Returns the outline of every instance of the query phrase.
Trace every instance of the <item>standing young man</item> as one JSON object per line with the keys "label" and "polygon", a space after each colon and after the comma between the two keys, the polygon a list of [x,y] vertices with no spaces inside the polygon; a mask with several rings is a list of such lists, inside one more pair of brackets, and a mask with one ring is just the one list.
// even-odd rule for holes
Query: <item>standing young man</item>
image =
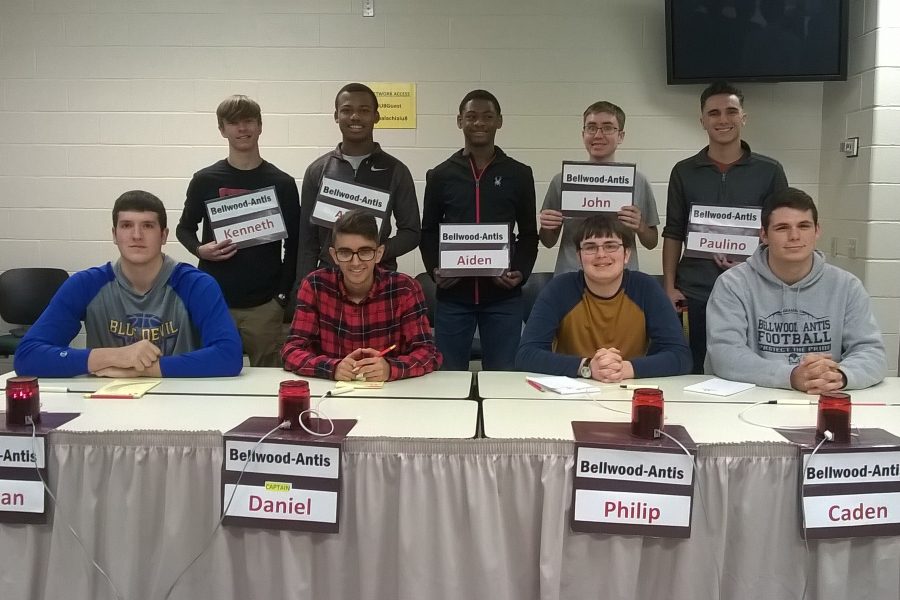
{"label": "standing young man", "polygon": [[[300,242],[296,276],[298,282],[318,267],[335,264],[330,254],[332,232],[331,228],[313,223],[312,219],[323,177],[372,187],[389,193],[388,209],[379,240],[386,247],[380,262],[385,269],[397,270],[397,257],[416,249],[420,238],[420,214],[413,180],[409,170],[402,162],[384,151],[373,138],[374,125],[380,120],[377,97],[369,87],[359,83],[350,83],[341,88],[336,95],[334,119],[340,130],[343,139],[334,150],[322,156],[308,166],[303,178],[301,193]],[[392,215],[396,223],[397,233],[392,237],[390,220]]]}
{"label": "standing young man", "polygon": [[[72,377],[89,373],[107,377],[209,377],[238,375],[242,367],[240,340],[216,282],[209,276],[184,263],[177,263],[161,252],[168,235],[166,209],[157,197],[147,192],[137,190],[124,193],[116,200],[113,210],[113,241],[121,254],[118,261],[75,273],[60,288],[36,323],[28,330],[14,356],[14,368],[18,374],[42,377]],[[86,349],[68,346],[81,329],[82,321],[86,331]]]}
{"label": "standing young man", "polygon": [[[562,235],[555,268],[555,275],[580,269],[582,265],[573,239],[574,231],[584,218],[564,218],[561,211],[561,172],[552,178],[544,200],[540,216],[540,240],[545,247],[552,248]],[[608,101],[598,101],[588,107],[583,114],[582,140],[588,155],[588,161],[594,163],[608,163],[616,161],[616,150],[625,138],[625,112],[618,106]],[[641,245],[649,250],[657,247],[659,219],[654,195],[647,179],[640,171],[635,170],[633,205],[622,207],[617,216],[622,223],[634,232]],[[633,271],[639,270],[637,252],[630,252],[627,268]]]}
{"label": "standing young man", "polygon": [[[262,132],[261,111],[259,105],[247,96],[234,95],[221,102],[216,111],[220,134],[228,141],[229,156],[195,173],[188,187],[183,211],[176,230],[177,238],[187,250],[199,258],[198,268],[212,275],[219,283],[242,340],[244,352],[249,355],[251,366],[281,366],[277,353],[281,345],[284,308],[293,285],[296,264],[299,217],[299,199],[295,179],[260,157],[259,138]],[[231,240],[215,241],[206,212],[205,201],[265,188],[274,185],[287,234],[286,239],[238,249]],[[202,221],[203,227],[201,239],[196,238],[198,226]]]}
{"label": "standing young man", "polygon": [[782,165],[774,159],[752,152],[748,144],[741,139],[741,132],[747,118],[743,110],[743,95],[739,89],[721,81],[706,87],[700,98],[701,112],[700,123],[708,135],[709,145],[695,155],[676,164],[670,176],[665,226],[663,232],[663,274],[666,293],[677,309],[686,305],[689,322],[689,338],[695,373],[702,373],[706,350],[706,304],[714,283],[721,273],[737,264],[720,255],[703,258],[681,257],[687,234],[691,204],[731,207],[742,206],[761,206],[768,196],[788,186]]}
{"label": "standing young man", "polygon": [[798,189],[786,188],[769,199],[762,212],[761,245],[747,261],[723,274],[716,283],[708,302],[708,371],[726,379],[754,383],[761,386],[794,389],[812,394],[868,387],[882,381],[886,369],[886,358],[882,337],[871,309],[869,297],[861,282],[853,275],[825,262],[823,254],[814,249],[821,232],[816,206],[808,194]]}
{"label": "standing young man", "polygon": [[343,381],[358,379],[369,381],[387,381],[424,375],[440,367],[441,355],[437,352],[428,322],[424,295],[418,282],[408,276],[378,266],[386,248],[380,242],[374,216],[358,210],[349,210],[334,223],[330,254],[337,267],[327,267],[313,272],[301,282],[291,332],[282,350],[285,369],[299,374]]}
{"label": "standing young man", "polygon": [[[476,324],[480,330],[484,370],[512,370],[521,333],[523,310],[521,288],[531,272],[536,258],[538,237],[535,219],[535,191],[531,168],[507,156],[494,142],[496,133],[502,126],[501,107],[492,93],[482,90],[468,92],[460,104],[457,124],[464,134],[465,147],[426,174],[421,253],[426,270],[438,285],[435,321],[435,332],[438,348],[444,356],[444,366],[450,370],[467,370]],[[499,277],[442,277],[436,272],[439,266],[439,232],[441,223],[507,223],[518,228],[518,236],[511,234],[511,267]]]}
{"label": "standing young man", "polygon": [[592,379],[607,383],[616,383],[626,379],[680,375],[691,371],[691,356],[675,312],[663,291],[651,276],[624,268],[635,246],[633,229],[615,216],[602,214],[581,219],[572,235],[571,242],[580,261],[581,270],[557,275],[539,294],[524,331],[515,364],[519,370]]}

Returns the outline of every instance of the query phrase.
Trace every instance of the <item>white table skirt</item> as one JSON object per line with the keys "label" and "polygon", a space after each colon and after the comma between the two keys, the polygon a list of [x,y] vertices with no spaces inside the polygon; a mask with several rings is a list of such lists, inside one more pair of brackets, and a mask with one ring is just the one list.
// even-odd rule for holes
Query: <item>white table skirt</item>
{"label": "white table skirt", "polygon": [[[708,445],[699,451],[697,480],[709,514],[695,501],[692,538],[677,540],[571,533],[568,521],[572,483],[572,442],[499,440],[444,441],[361,438],[346,441],[341,534],[331,535],[230,527],[218,532],[210,549],[183,578],[172,599],[247,600],[253,598],[395,600],[447,599],[542,600],[601,598],[607,600],[800,599],[804,584],[804,564],[810,565],[808,600],[885,599],[900,597],[900,538],[882,538],[810,542],[808,558],[799,534],[797,488],[799,459],[794,445],[771,443]],[[50,435],[49,463],[51,487],[58,492],[62,512],[128,600],[160,600],[176,575],[203,545],[219,517],[222,438],[218,432],[54,433]],[[0,599],[104,600],[112,597],[103,579],[90,567],[68,530],[57,519],[49,525],[0,525]],[[717,562],[722,586],[716,590]]]}

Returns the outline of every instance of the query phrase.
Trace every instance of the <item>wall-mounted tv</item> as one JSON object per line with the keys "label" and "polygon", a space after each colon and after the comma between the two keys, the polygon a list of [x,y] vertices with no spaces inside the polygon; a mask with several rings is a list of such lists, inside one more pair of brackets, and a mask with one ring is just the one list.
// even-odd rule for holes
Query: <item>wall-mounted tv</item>
{"label": "wall-mounted tv", "polygon": [[667,76],[668,84],[703,83],[715,80],[744,81],[821,81],[846,80],[847,64],[849,0],[666,0]]}

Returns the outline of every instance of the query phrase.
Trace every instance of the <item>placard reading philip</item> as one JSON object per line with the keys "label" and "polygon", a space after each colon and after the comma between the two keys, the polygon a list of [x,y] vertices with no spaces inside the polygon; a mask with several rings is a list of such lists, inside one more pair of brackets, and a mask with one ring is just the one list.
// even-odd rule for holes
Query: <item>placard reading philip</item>
{"label": "placard reading philip", "polygon": [[[571,526],[573,531],[658,537],[690,538],[693,491],[693,461],[677,445],[666,438],[647,440],[631,436],[629,423],[572,422],[576,443],[575,470]],[[693,442],[682,426],[666,425],[666,432],[682,442],[689,450],[693,450]]]}
{"label": "placard reading philip", "polygon": [[382,231],[383,222],[386,217],[390,202],[389,192],[368,186],[339,180],[328,177],[323,177],[311,219],[313,223],[329,228],[333,227],[335,221],[347,211],[354,209],[358,209],[371,214],[375,217],[378,230]]}
{"label": "placard reading philip", "polygon": [[616,213],[622,208],[633,204],[636,165],[632,163],[595,163],[564,161],[562,165],[561,182],[561,210],[565,217],[585,217],[604,212]]}
{"label": "placard reading philip", "polygon": [[500,276],[510,267],[510,248],[511,228],[509,224],[481,224],[440,224],[439,250],[440,256],[439,275],[446,277],[475,276]]}
{"label": "placard reading philip", "polygon": [[221,242],[229,238],[239,249],[277,241],[288,237],[274,186],[239,194],[207,200],[205,204],[208,219],[216,242]]}
{"label": "placard reading philip", "polygon": [[806,536],[810,539],[818,539],[900,535],[900,439],[882,430],[862,429],[851,444],[825,444],[810,458],[813,448],[808,446],[802,449],[803,463],[802,469],[803,509]]}
{"label": "placard reading philip", "polygon": [[330,533],[338,533],[341,486],[341,448],[343,439],[357,421],[353,420],[334,420],[335,430],[331,436],[317,438],[301,431],[287,430],[277,432],[258,445],[256,441],[278,423],[273,418],[253,417],[225,435],[222,486],[222,510],[228,509],[223,524],[228,525],[285,529]]}
{"label": "placard reading philip", "polygon": [[725,256],[728,260],[741,262],[754,253],[759,244],[759,231],[761,224],[761,208],[749,206],[716,206],[692,204],[689,209],[689,217],[685,245],[684,256],[698,258],[713,259],[716,255]]}

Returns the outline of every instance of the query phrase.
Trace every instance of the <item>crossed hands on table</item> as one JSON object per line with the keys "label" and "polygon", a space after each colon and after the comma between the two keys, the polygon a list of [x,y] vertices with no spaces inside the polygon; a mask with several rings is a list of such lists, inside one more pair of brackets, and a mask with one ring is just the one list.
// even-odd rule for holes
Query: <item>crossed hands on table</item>
{"label": "crossed hands on table", "polygon": [[94,375],[104,377],[120,378],[137,377],[160,377],[159,360],[161,356],[161,349],[148,340],[141,340],[132,344],[116,348],[95,348],[91,350],[88,359],[88,370]]}
{"label": "crossed hands on table", "polygon": [[387,381],[390,376],[390,365],[378,350],[370,348],[359,348],[350,353],[337,364],[334,377],[336,381],[362,380],[367,381]]}
{"label": "crossed hands on table", "polygon": [[803,356],[799,365],[791,371],[790,382],[793,388],[808,394],[819,394],[842,389],[846,384],[846,377],[839,367],[839,363],[835,361],[827,354],[808,354]]}
{"label": "crossed hands on table", "polygon": [[623,360],[620,349],[614,348],[599,348],[590,360],[591,377],[594,379],[604,383],[616,383],[626,379],[630,379],[634,377],[634,372],[631,361]]}

